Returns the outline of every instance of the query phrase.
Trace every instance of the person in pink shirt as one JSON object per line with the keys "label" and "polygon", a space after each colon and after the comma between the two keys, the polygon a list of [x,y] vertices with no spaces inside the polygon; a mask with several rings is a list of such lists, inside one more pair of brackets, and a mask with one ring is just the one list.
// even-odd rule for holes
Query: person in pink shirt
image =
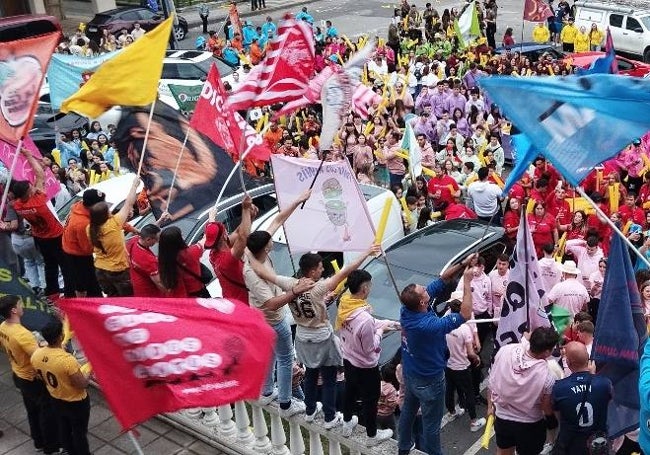
{"label": "person in pink shirt", "polygon": [[548,299],[549,303],[556,305],[565,309],[570,313],[572,319],[579,311],[585,311],[590,298],[586,288],[581,281],[576,280],[579,271],[574,261],[569,260],[562,265],[563,281],[555,285],[548,293]]}
{"label": "person in pink shirt", "polygon": [[543,284],[546,291],[550,291],[554,286],[560,282],[562,277],[561,266],[554,258],[555,248],[554,244],[550,243],[544,245],[542,249],[545,257],[538,259],[538,264]]}
{"label": "person in pink shirt", "polygon": [[[493,313],[491,280],[485,273],[485,258],[478,256],[473,267],[473,277],[471,281],[472,300],[473,306],[473,312],[475,319],[487,319],[492,318]],[[491,324],[478,324],[479,342],[482,345],[491,330]],[[462,279],[458,285],[456,291],[462,291],[464,287],[464,282]]]}
{"label": "person in pink shirt", "polygon": [[604,257],[603,251],[600,247],[598,237],[594,235],[589,235],[586,241],[577,239],[573,240],[567,240],[565,250],[572,254],[582,275],[582,281],[586,288],[590,288],[589,278],[593,272],[598,271],[600,259]]}
{"label": "person in pink shirt", "polygon": [[[448,419],[453,420],[462,415],[467,411],[470,417],[470,431],[475,432],[482,428],[486,422],[484,418],[477,418],[475,401],[473,391],[471,365],[479,365],[480,359],[474,350],[473,343],[474,337],[471,329],[467,323],[463,323],[461,326],[446,335],[447,346],[449,351],[449,357],[445,371],[446,385],[445,405],[449,413]],[[461,302],[457,299],[451,301],[449,305],[452,313],[460,313]],[[458,393],[460,408],[455,403],[455,393]]]}
{"label": "person in pink shirt", "polygon": [[398,131],[393,131],[388,134],[385,146],[382,151],[383,158],[386,160],[386,166],[389,172],[390,184],[391,187],[397,185],[402,186],[402,181],[406,172],[406,168],[402,157],[396,156],[402,146],[400,145],[401,135]]}
{"label": "person in pink shirt", "polygon": [[497,258],[496,267],[488,275],[491,281],[493,316],[495,317],[499,317],[501,313],[502,304],[506,288],[509,281],[509,258],[506,254],[502,254]]}
{"label": "person in pink shirt", "polygon": [[547,427],[557,427],[557,421],[553,414],[551,399],[552,388],[555,382],[555,377],[549,368],[546,360],[551,354],[558,341],[558,335],[553,328],[541,327],[534,330],[530,335],[530,343],[524,337],[520,343],[511,344],[501,347],[497,353],[490,373],[487,415],[495,415],[495,432],[498,455],[513,455],[516,450],[519,455],[539,454],[544,447]]}
{"label": "person in pink shirt", "polygon": [[591,298],[588,307],[589,312],[593,319],[594,324],[596,320],[604,281],[604,274],[606,270],[607,262],[606,258],[602,257],[599,261],[599,269],[591,273],[589,277],[589,285],[588,290]]}

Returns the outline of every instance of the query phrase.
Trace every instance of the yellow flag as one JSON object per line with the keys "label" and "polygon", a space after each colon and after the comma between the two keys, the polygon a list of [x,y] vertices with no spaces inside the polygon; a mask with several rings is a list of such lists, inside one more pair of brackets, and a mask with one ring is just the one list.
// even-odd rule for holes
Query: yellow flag
{"label": "yellow flag", "polygon": [[61,112],[68,112],[73,111],[92,118],[97,117],[113,106],[119,105],[132,106],[145,106],[152,103],[157,97],[158,84],[162,72],[163,60],[168,44],[173,22],[173,15],[124,49],[121,53],[102,64],[86,83],[74,94],[62,102]]}

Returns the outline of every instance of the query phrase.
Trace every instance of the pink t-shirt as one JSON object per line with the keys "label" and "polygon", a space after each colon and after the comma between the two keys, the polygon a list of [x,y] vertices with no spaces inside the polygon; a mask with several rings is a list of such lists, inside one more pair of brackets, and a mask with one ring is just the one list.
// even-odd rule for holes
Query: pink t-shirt
{"label": "pink t-shirt", "polygon": [[473,342],[473,335],[468,323],[463,323],[461,326],[446,335],[447,346],[449,350],[450,356],[447,362],[447,367],[452,370],[459,371],[467,369],[470,365],[470,362],[467,355],[466,344]]}
{"label": "pink t-shirt", "polygon": [[500,275],[498,270],[494,269],[487,275],[490,279],[491,283],[493,314],[495,317],[499,317],[501,313],[502,303],[505,295],[505,291],[509,280],[509,270],[506,270],[506,273],[504,275]]}
{"label": "pink t-shirt", "polygon": [[[493,315],[491,282],[489,277],[484,273],[479,276],[473,278],[471,282],[472,292],[473,313],[476,315],[483,313],[487,311],[490,315]],[[457,287],[456,291],[463,291],[464,287],[464,280],[460,280]]]}
{"label": "pink t-shirt", "polygon": [[583,283],[585,287],[589,286],[589,278],[592,273],[599,270],[599,261],[605,255],[600,247],[592,256],[588,254],[585,246],[586,242],[582,240],[568,240],[566,243],[566,250],[573,254],[576,260],[577,267],[581,271]]}
{"label": "pink t-shirt", "polygon": [[549,302],[559,306],[570,311],[572,320],[576,313],[582,311],[590,299],[586,288],[581,282],[574,278],[568,278],[554,286],[548,294],[548,298]]}
{"label": "pink t-shirt", "polygon": [[528,342],[524,339],[522,343],[503,346],[498,352],[490,372],[489,383],[491,396],[496,409],[496,416],[505,420],[526,423],[539,422],[544,416],[541,406],[542,396],[551,394],[555,379],[545,360],[532,358],[528,353]]}

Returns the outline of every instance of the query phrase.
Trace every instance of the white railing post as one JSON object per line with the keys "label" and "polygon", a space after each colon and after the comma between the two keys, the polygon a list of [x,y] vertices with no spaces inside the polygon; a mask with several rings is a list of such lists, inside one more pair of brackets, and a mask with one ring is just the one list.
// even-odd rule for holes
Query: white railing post
{"label": "white railing post", "polygon": [[332,440],[328,438],[329,448],[329,455],[342,455],[341,446],[339,442]]}
{"label": "white railing post", "polygon": [[305,446],[304,441],[302,435],[301,428],[297,419],[289,419],[290,437],[290,447],[291,455],[304,455],[305,450]]}
{"label": "white railing post", "polygon": [[214,427],[218,425],[219,421],[217,410],[214,406],[209,408],[203,408],[203,416],[201,420],[203,424],[209,427]]}
{"label": "white railing post", "polygon": [[237,438],[238,442],[244,445],[248,445],[252,443],[255,439],[249,428],[250,422],[248,414],[245,405],[244,401],[240,401],[235,403],[235,421],[237,429]]}
{"label": "white railing post", "polygon": [[202,413],[203,412],[201,408],[192,408],[184,410],[185,414],[190,418],[194,419],[198,419],[201,417]]}
{"label": "white railing post", "polygon": [[309,430],[309,449],[310,455],[324,455],[321,438],[319,434],[313,430]]}
{"label": "white railing post", "polygon": [[254,446],[256,453],[266,453],[270,452],[272,448],[270,440],[267,436],[268,430],[265,417],[262,408],[254,403],[252,406],[253,430],[255,439]]}
{"label": "white railing post", "polygon": [[231,405],[223,405],[218,407],[219,424],[218,429],[220,434],[226,437],[231,437],[236,435],[237,431],[235,423],[232,418],[233,418],[233,414],[232,410]]}
{"label": "white railing post", "polygon": [[271,413],[271,434],[272,454],[277,455],[290,455],[290,452],[286,445],[286,435],[284,429],[282,420],[279,414]]}

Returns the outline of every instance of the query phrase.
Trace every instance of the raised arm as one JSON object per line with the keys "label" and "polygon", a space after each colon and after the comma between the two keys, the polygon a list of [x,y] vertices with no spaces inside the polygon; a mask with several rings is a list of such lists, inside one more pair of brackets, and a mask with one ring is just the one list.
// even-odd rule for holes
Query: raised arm
{"label": "raised arm", "polygon": [[311,195],[311,190],[308,190],[303,193],[294,201],[287,207],[283,210],[281,210],[275,218],[267,231],[272,237],[277,230],[278,230],[295,210],[299,205],[308,200]]}
{"label": "raised arm", "polygon": [[247,194],[242,201],[242,219],[238,227],[229,237],[232,246],[231,249],[231,254],[237,258],[242,259],[246,248],[246,242],[250,233],[254,207],[255,207],[252,202],[252,198]]}
{"label": "raised arm", "polygon": [[33,185],[37,191],[44,192],[45,173],[42,166],[33,156],[30,150],[25,148],[21,148],[20,152],[27,160],[34,172],[35,178]]}
{"label": "raised arm", "polygon": [[119,211],[115,216],[117,217],[121,224],[127,221],[129,214],[132,209],[137,197],[137,188],[139,184],[139,177],[135,176],[131,187],[129,193],[126,198],[123,205]]}
{"label": "raised arm", "polygon": [[377,255],[381,253],[381,246],[379,245],[373,244],[366,252],[362,254],[354,261],[342,269],[330,278],[329,283],[329,291],[335,290],[337,286],[349,276],[351,272],[359,268],[364,261],[370,256]]}
{"label": "raised arm", "polygon": [[471,266],[467,266],[463,274],[464,287],[463,288],[463,297],[461,305],[460,312],[461,316],[467,321],[471,318],[473,313],[472,310],[473,305],[472,296],[472,288],[471,283],[473,276],[473,271]]}
{"label": "raised arm", "polygon": [[444,282],[448,282],[452,280],[454,276],[464,268],[465,268],[469,265],[478,257],[478,253],[473,253],[460,263],[451,266],[442,273],[440,277]]}

